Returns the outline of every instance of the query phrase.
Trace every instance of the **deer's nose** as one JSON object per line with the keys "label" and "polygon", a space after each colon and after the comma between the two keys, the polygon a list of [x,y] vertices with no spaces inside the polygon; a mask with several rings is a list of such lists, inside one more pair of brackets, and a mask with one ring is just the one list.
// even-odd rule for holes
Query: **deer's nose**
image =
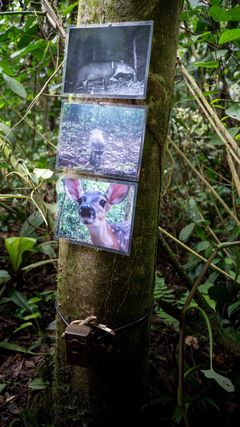
{"label": "deer's nose", "polygon": [[93,206],[89,205],[85,204],[86,205],[81,206],[79,210],[79,212],[82,217],[86,217],[91,218],[89,217],[95,218],[95,210],[91,207]]}

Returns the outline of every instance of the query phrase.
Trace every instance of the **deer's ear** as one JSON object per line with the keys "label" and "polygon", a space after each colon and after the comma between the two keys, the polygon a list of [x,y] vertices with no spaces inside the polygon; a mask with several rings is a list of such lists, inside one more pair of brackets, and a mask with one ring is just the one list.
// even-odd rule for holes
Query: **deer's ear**
{"label": "deer's ear", "polygon": [[106,196],[110,204],[117,204],[123,201],[126,197],[129,191],[129,186],[124,184],[110,184],[107,191]]}
{"label": "deer's ear", "polygon": [[81,185],[80,180],[76,179],[65,178],[64,181],[66,192],[69,198],[73,200],[78,202],[83,193],[83,189]]}

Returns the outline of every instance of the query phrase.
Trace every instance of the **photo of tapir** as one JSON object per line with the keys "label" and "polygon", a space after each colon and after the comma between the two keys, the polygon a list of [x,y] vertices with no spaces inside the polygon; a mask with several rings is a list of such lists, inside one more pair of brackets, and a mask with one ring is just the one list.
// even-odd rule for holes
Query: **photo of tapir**
{"label": "photo of tapir", "polygon": [[61,179],[57,186],[58,198],[58,211],[57,218],[56,237],[64,238],[74,243],[103,249],[127,255],[130,253],[136,193],[136,184],[124,182],[102,182],[87,179],[68,178],[66,177]]}
{"label": "photo of tapir", "polygon": [[144,99],[146,96],[146,90],[150,58],[153,24],[152,20],[143,22],[116,23],[108,24],[94,24],[68,28],[65,65],[63,83],[63,94],[78,94],[79,96],[139,99]]}
{"label": "photo of tapir", "polygon": [[92,174],[112,178],[127,179],[138,181],[139,177],[146,123],[147,108],[143,106],[111,105],[107,104],[87,103],[63,102],[61,115],[60,126],[58,150],[56,161],[56,169],[74,169],[80,172]]}

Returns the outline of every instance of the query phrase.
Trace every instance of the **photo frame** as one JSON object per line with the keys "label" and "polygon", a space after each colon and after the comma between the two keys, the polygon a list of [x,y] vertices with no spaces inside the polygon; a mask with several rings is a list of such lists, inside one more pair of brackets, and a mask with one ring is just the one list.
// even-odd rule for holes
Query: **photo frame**
{"label": "photo frame", "polygon": [[60,169],[64,168],[77,170],[84,173],[89,173],[93,175],[103,176],[137,181],[139,178],[146,125],[147,111],[147,107],[109,104],[72,103],[64,102],[62,106],[58,148],[58,153],[56,159],[56,168]]}
{"label": "photo frame", "polygon": [[130,255],[134,218],[137,190],[137,184],[124,181],[104,180],[100,181],[86,178],[75,178],[61,177],[57,184],[57,192],[58,196],[57,207],[57,220],[55,234],[56,238],[62,238],[74,243],[89,247],[98,248],[124,255]]}
{"label": "photo frame", "polygon": [[153,27],[153,21],[144,21],[142,22],[135,22],[117,23],[84,25],[76,27],[68,27],[62,94],[67,95],[73,95],[83,97],[88,97],[142,99],[146,99],[146,93],[150,59]]}

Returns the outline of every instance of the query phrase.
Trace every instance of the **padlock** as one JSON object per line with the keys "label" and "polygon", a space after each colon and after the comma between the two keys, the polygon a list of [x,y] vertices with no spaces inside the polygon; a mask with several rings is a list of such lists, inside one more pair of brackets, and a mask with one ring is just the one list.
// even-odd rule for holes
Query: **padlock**
{"label": "padlock", "polygon": [[67,364],[80,366],[84,367],[88,367],[91,365],[92,357],[92,332],[90,327],[86,325],[75,324],[71,324],[66,327],[65,333],[66,343],[66,352]]}

